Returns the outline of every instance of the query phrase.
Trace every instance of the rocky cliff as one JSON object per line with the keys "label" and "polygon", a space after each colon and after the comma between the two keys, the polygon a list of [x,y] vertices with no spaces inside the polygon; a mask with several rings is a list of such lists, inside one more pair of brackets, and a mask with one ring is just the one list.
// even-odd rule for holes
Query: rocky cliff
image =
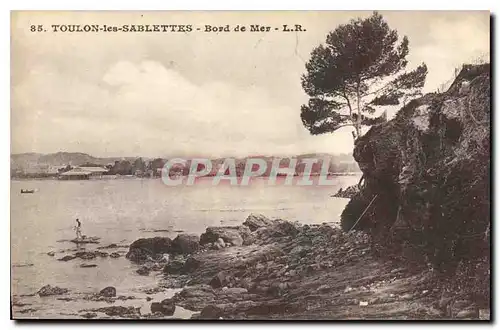
{"label": "rocky cliff", "polygon": [[479,267],[477,261],[482,261],[487,270],[483,270],[483,279],[489,278],[490,186],[490,65],[465,65],[447,92],[428,94],[411,102],[401,109],[394,119],[373,127],[355,143],[354,156],[365,176],[360,193],[351,200],[342,214],[342,225],[345,231],[351,229],[368,205],[373,202],[356,226],[356,229],[368,230],[377,241],[387,246],[396,241],[413,247],[422,253],[424,259],[440,271],[454,273],[460,265],[473,263],[475,273]]}

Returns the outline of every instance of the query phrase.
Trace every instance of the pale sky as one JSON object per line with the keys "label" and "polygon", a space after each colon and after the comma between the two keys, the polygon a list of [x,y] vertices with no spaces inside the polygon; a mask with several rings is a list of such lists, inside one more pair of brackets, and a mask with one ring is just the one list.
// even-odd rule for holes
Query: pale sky
{"label": "pale sky", "polygon": [[[299,107],[309,99],[301,88],[300,79],[312,49],[325,41],[327,33],[352,18],[369,16],[371,12],[338,12],[190,12],[22,12],[12,14],[11,49],[11,153],[32,152],[48,153],[61,151],[84,152],[96,156],[127,156],[166,157],[174,155],[225,156],[296,154],[315,152],[338,153],[352,152],[351,128],[344,128],[332,134],[313,136],[302,126]],[[410,39],[409,68],[425,62],[429,70],[424,91],[434,91],[442,83],[450,79],[456,66],[489,55],[489,12],[385,12],[381,11],[391,27]],[[203,29],[205,24],[234,26],[256,24],[275,26],[301,24],[307,32],[236,32],[206,33],[199,31],[188,33],[123,33],[51,33],[51,24],[190,24]],[[32,24],[43,24],[47,32],[29,32]]]}

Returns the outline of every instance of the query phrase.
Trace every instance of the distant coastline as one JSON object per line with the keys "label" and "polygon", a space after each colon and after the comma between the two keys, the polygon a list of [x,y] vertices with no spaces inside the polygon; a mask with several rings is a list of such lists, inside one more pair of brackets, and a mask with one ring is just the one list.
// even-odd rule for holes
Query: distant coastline
{"label": "distant coastline", "polygon": [[[140,157],[134,158],[129,157],[115,158],[101,158],[82,153],[59,152],[52,154],[22,153],[24,154],[11,154],[11,179],[24,180],[40,179],[38,180],[63,179],[75,180],[82,179],[128,179],[132,177],[145,178],[160,178],[167,158],[144,158]],[[322,161],[327,161],[329,165],[328,170],[328,176],[349,175],[359,175],[361,171],[351,154],[332,155],[328,154],[304,154],[296,156],[287,157],[279,156],[258,156],[269,164],[276,159],[280,159],[280,166],[290,166],[292,158],[299,160],[309,158],[316,158],[321,161],[312,168],[311,176],[316,176],[320,174]],[[170,175],[185,176],[189,173],[190,160],[183,166],[175,166],[170,169]],[[237,177],[241,177],[246,162],[250,157],[237,158],[231,157],[235,160]],[[224,162],[224,158],[209,159],[212,164],[213,172],[205,176],[215,176],[218,170]],[[300,164],[295,167],[295,176],[301,175],[304,170],[304,166]],[[266,172],[260,177],[268,177],[270,173]]]}
{"label": "distant coastline", "polygon": [[[89,181],[119,180],[144,179],[162,179],[159,177],[141,177],[133,175],[103,175],[102,177],[98,178],[89,179]],[[25,181],[38,180],[42,181],[49,180],[58,180],[58,176],[46,176],[42,175],[38,176],[34,175],[29,175],[25,176],[11,176],[11,180],[20,181]],[[328,177],[341,176],[358,176],[362,175],[362,172],[338,172],[336,173],[328,173]],[[310,177],[316,177],[322,175],[319,173],[312,173]],[[296,173],[294,176],[298,177],[301,175]],[[283,175],[278,175],[278,177],[286,177]],[[265,178],[268,176],[261,176],[260,177]],[[207,178],[213,176],[206,176]]]}

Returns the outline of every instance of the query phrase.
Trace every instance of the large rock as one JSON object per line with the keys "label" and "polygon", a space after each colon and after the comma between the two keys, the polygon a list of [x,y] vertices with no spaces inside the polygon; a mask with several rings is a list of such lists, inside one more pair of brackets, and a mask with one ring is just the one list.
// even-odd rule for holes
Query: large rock
{"label": "large rock", "polygon": [[191,254],[198,251],[200,247],[200,239],[198,235],[191,234],[181,233],[173,240],[172,245],[172,250],[174,253],[185,254]]}
{"label": "large rock", "polygon": [[296,245],[289,253],[290,257],[293,258],[300,259],[306,256],[306,254],[310,252],[311,250],[312,249],[308,246]]}
{"label": "large rock", "polygon": [[151,270],[149,267],[145,266],[141,266],[140,268],[136,270],[136,273],[140,275],[145,276],[149,275]]}
{"label": "large rock", "polygon": [[99,312],[104,313],[109,316],[115,317],[115,316],[119,317],[128,318],[139,318],[141,314],[140,313],[140,307],[128,306],[110,306],[108,307],[104,307],[92,309],[84,310],[80,311],[82,312],[86,311],[87,312]]}
{"label": "large rock", "polygon": [[188,257],[190,258],[185,259],[181,256],[177,256],[168,262],[163,268],[163,272],[167,274],[187,274],[192,272],[199,268],[202,262],[198,257],[194,256]]}
{"label": "large rock", "polygon": [[95,264],[90,264],[84,263],[80,265],[80,268],[95,268],[98,266]]}
{"label": "large rock", "polygon": [[67,255],[63,257],[56,260],[63,261],[69,261],[77,258],[76,256],[72,255]]}
{"label": "large rock", "polygon": [[116,295],[116,288],[110,286],[101,290],[99,293],[100,296],[109,297],[115,297]]}
{"label": "large rock", "polygon": [[218,288],[222,288],[226,286],[230,283],[230,276],[225,272],[221,271],[215,275],[209,283],[211,287],[215,289]]}
{"label": "large rock", "polygon": [[274,222],[263,215],[251,213],[247,218],[243,224],[244,225],[248,227],[252,232],[262,227],[266,227],[271,225]]}
{"label": "large rock", "polygon": [[182,268],[181,272],[184,274],[190,273],[198,269],[202,263],[202,259],[201,261],[200,257],[195,256],[192,256],[187,259]]}
{"label": "large rock", "polygon": [[305,308],[295,303],[289,303],[277,300],[265,301],[267,302],[259,301],[249,301],[237,301],[230,303],[211,303],[204,306],[198,318],[201,319],[247,319],[247,316],[256,316],[262,319],[269,318],[270,315],[275,314],[285,315],[299,312]]}
{"label": "large rock", "polygon": [[172,253],[172,240],[167,237],[155,237],[153,238],[142,238],[135,241],[130,245],[129,250],[125,257],[130,260],[139,263],[141,263],[151,259],[161,258],[165,253]]}
{"label": "large rock", "polygon": [[55,295],[59,295],[64,294],[69,292],[69,290],[64,288],[56,287],[58,286],[45,285],[37,292],[40,297]]}
{"label": "large rock", "polygon": [[278,220],[279,221],[275,221],[275,223],[272,228],[274,232],[273,236],[275,237],[279,237],[288,236],[295,237],[299,232],[297,223],[293,223],[288,221]]}
{"label": "large rock", "polygon": [[95,252],[89,251],[82,251],[75,253],[75,257],[80,258],[84,260],[90,260],[96,258],[97,254]]}
{"label": "large rock", "polygon": [[273,221],[271,225],[266,227],[261,227],[257,229],[254,233],[257,238],[262,241],[273,240],[274,238],[281,237],[285,238],[286,237],[294,238],[299,232],[298,225],[288,221],[278,219]]}
{"label": "large rock", "polygon": [[363,183],[361,193],[350,201],[341,217],[343,229],[350,230],[356,224],[355,229],[370,229],[371,234],[382,242],[398,240],[411,241],[411,246],[419,246],[438,270],[453,273],[453,269],[462,261],[479,259],[489,256],[490,243],[488,238],[490,223],[490,123],[491,116],[490,84],[490,64],[480,65],[465,65],[448,90],[443,93],[431,93],[407,103],[392,120],[372,127],[367,133],[356,140],[353,155],[363,173]]}
{"label": "large rock", "polygon": [[176,306],[175,305],[174,301],[171,299],[166,299],[162,301],[158,303],[159,302],[153,302],[151,305],[151,311],[153,314],[156,313],[160,313],[166,316],[171,316],[174,314]]}
{"label": "large rock", "polygon": [[200,316],[201,319],[218,319],[223,316],[223,310],[219,307],[215,305],[206,305],[202,310]]}
{"label": "large rock", "polygon": [[181,273],[185,263],[185,260],[183,256],[177,256],[169,260],[169,261],[164,267],[163,272],[167,274],[179,274]]}
{"label": "large rock", "polygon": [[200,244],[203,245],[210,243],[216,243],[220,237],[223,241],[229,243],[234,246],[246,245],[251,243],[251,233],[249,228],[245,226],[225,226],[223,227],[208,227],[205,232],[201,235],[200,240]]}
{"label": "large rock", "polygon": [[345,198],[349,198],[349,199],[357,195],[359,192],[360,191],[358,185],[352,185],[354,186],[350,186],[344,189],[342,188],[340,188],[336,194],[332,195],[332,197]]}
{"label": "large rock", "polygon": [[214,301],[216,294],[212,288],[209,285],[203,284],[201,285],[185,286],[182,291],[174,295],[172,299],[178,302],[187,302],[187,304],[178,305],[190,310],[200,310],[208,304]]}
{"label": "large rock", "polygon": [[478,315],[479,310],[468,308],[470,309],[465,309],[461,311],[460,311],[456,314],[455,318],[460,319],[478,319],[479,317],[479,313]]}

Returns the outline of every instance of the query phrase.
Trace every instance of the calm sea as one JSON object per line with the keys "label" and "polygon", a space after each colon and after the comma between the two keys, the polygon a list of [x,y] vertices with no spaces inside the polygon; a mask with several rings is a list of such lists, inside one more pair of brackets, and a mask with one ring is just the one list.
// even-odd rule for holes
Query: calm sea
{"label": "calm sea", "polygon": [[[160,179],[117,179],[84,181],[26,180],[11,182],[11,231],[12,293],[14,300],[30,304],[21,308],[14,308],[14,317],[74,317],[78,310],[107,304],[93,302],[85,304],[80,301],[62,301],[52,297],[23,297],[34,293],[47,284],[60,286],[79,294],[94,293],[107,286],[116,286],[119,295],[133,295],[138,299],[114,304],[144,306],[144,312],[148,312],[150,302],[146,302],[143,290],[155,287],[158,277],[136,275],[137,266],[123,258],[98,258],[87,262],[99,265],[95,268],[79,268],[83,260],[77,259],[65,262],[56,259],[75,252],[64,251],[74,249],[76,245],[66,241],[74,238],[75,218],[81,219],[83,235],[101,237],[101,244],[87,247],[91,249],[113,243],[128,244],[141,237],[166,236],[173,238],[180,232],[202,233],[207,226],[241,224],[250,213],[261,213],[272,218],[280,218],[308,223],[337,222],[347,200],[329,197],[340,188],[355,184],[360,176],[338,176],[333,186],[285,186],[279,183],[270,187],[264,180],[254,179],[250,186],[243,187],[226,185],[212,186],[210,178],[199,180],[195,186],[165,186]],[[20,194],[21,189],[36,189],[34,194]],[[128,249],[122,248],[117,251],[124,255]],[[47,256],[50,251],[56,252],[55,257]],[[174,316],[182,317],[182,308]],[[24,313],[18,313],[24,309],[33,309]],[[164,293],[158,298],[166,298]]]}

